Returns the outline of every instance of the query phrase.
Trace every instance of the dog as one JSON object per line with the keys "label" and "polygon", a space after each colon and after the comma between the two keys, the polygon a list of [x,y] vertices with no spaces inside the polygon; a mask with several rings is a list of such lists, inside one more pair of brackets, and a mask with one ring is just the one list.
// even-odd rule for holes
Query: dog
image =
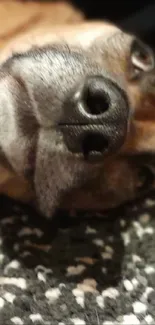
{"label": "dog", "polygon": [[93,22],[82,22],[72,25],[59,25],[44,31],[38,30],[28,35],[27,33],[6,45],[1,51],[0,60],[0,193],[33,205],[39,212],[47,217],[51,217],[57,208],[96,209],[102,210],[117,206],[140,195],[149,189],[154,182],[153,167],[153,156],[155,152],[155,58],[153,50],[135,36],[128,34],[109,22],[95,21]]}

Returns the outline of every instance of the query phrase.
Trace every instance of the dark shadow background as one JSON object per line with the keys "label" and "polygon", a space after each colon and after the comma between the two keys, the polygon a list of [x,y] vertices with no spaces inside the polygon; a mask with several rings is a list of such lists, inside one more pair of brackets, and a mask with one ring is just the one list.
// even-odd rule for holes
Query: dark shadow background
{"label": "dark shadow background", "polygon": [[[124,28],[128,31],[140,35],[142,39],[146,41],[151,45],[155,45],[155,0],[126,0],[122,1],[110,0],[65,0],[73,4],[84,13],[87,19],[103,19],[111,21],[116,24]],[[60,0],[39,0],[42,2],[46,1],[50,2],[51,1],[57,2]],[[22,0],[25,1],[31,1],[29,0]]]}
{"label": "dark shadow background", "polygon": [[126,0],[128,1],[104,0],[70,0],[75,6],[84,12],[87,19],[104,19],[109,20],[119,25],[124,28],[130,32],[133,32],[139,35],[145,40],[146,40],[151,44],[155,44],[155,4],[155,0],[149,0],[133,1]]}

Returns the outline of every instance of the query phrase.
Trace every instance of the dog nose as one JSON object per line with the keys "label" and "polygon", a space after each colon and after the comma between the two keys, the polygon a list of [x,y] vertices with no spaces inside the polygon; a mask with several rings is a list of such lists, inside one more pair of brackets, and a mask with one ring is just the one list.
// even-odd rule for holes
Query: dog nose
{"label": "dog nose", "polygon": [[89,77],[84,84],[83,88],[80,95],[80,93],[76,95],[78,96],[79,94],[79,104],[81,104],[83,110],[79,110],[79,114],[83,114],[83,117],[87,115],[87,118],[92,120],[98,118],[98,115],[102,114],[108,110],[111,103],[113,94],[112,87],[108,87],[107,82],[106,84],[103,77]]}
{"label": "dog nose", "polygon": [[115,83],[109,79],[99,75],[95,76],[91,76],[87,77],[83,84],[77,89],[67,106],[67,114],[69,118],[66,123],[67,127],[64,131],[64,135],[66,139],[66,143],[68,147],[72,152],[81,153],[88,159],[99,159],[105,154],[111,153],[116,151],[120,148],[124,141],[127,131],[129,112],[129,107],[127,97],[124,90],[123,90]]}

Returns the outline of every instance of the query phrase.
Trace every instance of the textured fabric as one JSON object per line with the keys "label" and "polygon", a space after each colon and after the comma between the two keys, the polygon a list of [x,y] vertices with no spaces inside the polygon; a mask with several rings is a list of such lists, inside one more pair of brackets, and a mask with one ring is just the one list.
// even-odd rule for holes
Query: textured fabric
{"label": "textured fabric", "polygon": [[100,213],[61,213],[52,221],[42,219],[35,214],[35,212],[2,198],[0,202],[0,233],[0,325],[28,325],[32,324],[61,325],[133,324],[155,324],[155,197],[155,193],[151,193],[150,196],[138,203],[119,208],[104,216]]}

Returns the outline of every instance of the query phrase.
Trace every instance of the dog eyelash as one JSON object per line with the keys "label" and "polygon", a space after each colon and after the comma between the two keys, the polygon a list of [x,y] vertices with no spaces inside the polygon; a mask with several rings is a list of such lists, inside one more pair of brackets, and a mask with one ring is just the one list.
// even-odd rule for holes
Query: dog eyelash
{"label": "dog eyelash", "polygon": [[147,46],[140,41],[138,40],[134,40],[131,47],[130,57],[132,73],[132,78],[136,78],[141,76],[141,74],[151,71],[154,67],[154,58],[153,51]]}

